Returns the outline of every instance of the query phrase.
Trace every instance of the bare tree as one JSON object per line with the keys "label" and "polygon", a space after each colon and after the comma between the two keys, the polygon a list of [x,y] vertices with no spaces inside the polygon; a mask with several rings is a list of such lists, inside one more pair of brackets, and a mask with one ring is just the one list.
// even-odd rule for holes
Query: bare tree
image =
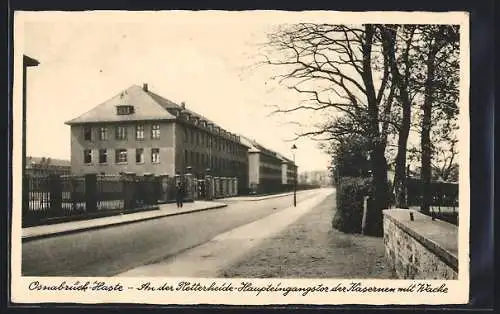
{"label": "bare tree", "polygon": [[[398,98],[402,107],[402,115],[401,122],[398,127],[398,148],[396,157],[395,174],[393,187],[395,192],[396,200],[396,206],[402,208],[406,208],[406,170],[407,146],[410,129],[412,100],[411,91],[411,73],[413,61],[410,57],[410,52],[413,48],[413,42],[416,28],[415,25],[407,25],[399,27],[398,25],[384,25],[381,29],[385,51],[386,52],[394,84],[398,87]],[[397,59],[396,53],[398,28],[401,28],[403,47],[399,48],[402,50],[400,60]]]}
{"label": "bare tree", "polygon": [[373,207],[368,211],[366,233],[374,235],[382,235],[382,209],[387,208],[389,204],[387,177],[387,162],[384,154],[389,120],[384,118],[384,113],[391,111],[387,107],[391,89],[389,63],[384,53],[380,35],[375,25],[335,25],[302,23],[304,24],[285,25],[278,31],[269,35],[270,43],[277,53],[266,58],[266,63],[283,69],[284,73],[276,77],[280,82],[299,93],[308,96],[305,101],[291,108],[279,108],[275,112],[287,113],[299,110],[327,110],[332,109],[344,116],[333,123],[315,131],[299,134],[304,136],[338,135],[343,127],[347,133],[362,133],[368,140],[368,151],[370,156],[372,175]]}
{"label": "bare tree", "polygon": [[458,58],[454,55],[458,51],[459,39],[458,27],[450,25],[427,25],[422,27],[424,39],[425,61],[425,81],[423,82],[424,92],[424,99],[422,107],[421,134],[421,164],[422,198],[421,211],[425,213],[429,212],[431,201],[431,196],[430,185],[432,173],[432,166],[431,162],[433,153],[431,140],[432,118],[433,110],[440,110],[448,115],[448,119],[458,113],[457,103],[458,95]]}

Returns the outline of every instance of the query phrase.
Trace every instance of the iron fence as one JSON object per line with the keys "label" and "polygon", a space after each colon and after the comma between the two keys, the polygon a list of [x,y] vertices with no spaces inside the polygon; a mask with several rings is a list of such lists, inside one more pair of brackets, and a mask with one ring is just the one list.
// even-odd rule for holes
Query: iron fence
{"label": "iron fence", "polygon": [[[430,186],[431,196],[431,206],[438,208],[451,208],[454,212],[458,207],[458,183],[440,182],[431,182]],[[409,178],[407,182],[407,201],[409,206],[416,206],[422,204],[422,184],[420,179]]]}
{"label": "iron fence", "polygon": [[23,226],[31,226],[56,222],[62,219],[83,219],[134,210],[139,210],[156,206],[160,203],[166,203],[175,202],[177,191],[176,185],[181,180],[184,185],[184,200],[187,202],[201,199],[206,200],[211,200],[217,197],[226,197],[238,195],[237,178],[213,177],[208,176],[203,179],[197,179],[190,174],[174,176],[162,175],[158,176],[150,175],[138,176],[134,174],[106,175],[88,174],[82,176],[66,175],[36,176],[30,175],[26,177],[27,200],[23,201]]}
{"label": "iron fence", "polygon": [[[430,186],[431,198],[430,208],[429,208],[431,216],[451,223],[457,225],[459,220],[458,210],[459,206],[459,188],[458,183],[442,182],[431,182]],[[413,178],[409,178],[407,182],[407,202],[409,207],[414,207],[422,205],[422,185],[421,180]]]}

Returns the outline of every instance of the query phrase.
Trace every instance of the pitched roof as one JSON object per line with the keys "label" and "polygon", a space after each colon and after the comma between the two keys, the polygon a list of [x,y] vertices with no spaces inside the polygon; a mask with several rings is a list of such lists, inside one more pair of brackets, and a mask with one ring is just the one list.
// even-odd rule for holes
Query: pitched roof
{"label": "pitched roof", "polygon": [[[239,138],[239,143],[245,146],[252,147],[253,145],[248,142],[244,142],[240,136],[229,131],[203,116],[182,106],[151,91],[137,85],[133,85],[110,99],[100,104],[83,114],[64,123],[69,125],[87,123],[110,122],[128,121],[161,120],[177,120],[177,113],[187,113],[189,116],[194,117],[212,124],[216,127]],[[134,113],[126,115],[117,115],[115,107],[121,105],[130,105],[134,107]]]}
{"label": "pitched roof", "polygon": [[[143,88],[137,85],[133,85],[110,99],[98,105],[87,112],[65,123],[70,125],[73,124],[99,122],[137,121],[138,120],[171,120],[176,118],[166,110],[168,100],[160,102],[157,98],[153,98],[150,93],[143,90]],[[116,106],[120,105],[130,105],[134,106],[134,113],[127,115],[116,115]],[[176,104],[170,102],[172,107]]]}
{"label": "pitched roof", "polygon": [[153,92],[149,91],[145,92],[149,95],[159,104],[166,110],[171,109],[180,109],[184,112],[186,112],[193,116],[206,121],[206,122],[211,123],[217,126],[218,126],[216,123],[199,114],[179,105],[174,102],[163,97]]}

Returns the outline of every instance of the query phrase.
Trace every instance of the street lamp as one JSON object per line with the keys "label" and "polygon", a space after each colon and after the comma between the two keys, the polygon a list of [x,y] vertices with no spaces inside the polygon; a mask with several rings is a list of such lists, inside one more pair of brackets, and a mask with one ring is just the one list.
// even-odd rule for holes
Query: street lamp
{"label": "street lamp", "polygon": [[35,67],[39,65],[39,61],[23,54],[23,73],[22,77],[23,81],[22,89],[23,105],[23,127],[22,160],[22,186],[23,206],[23,210],[28,210],[29,202],[28,200],[29,198],[26,175],[26,149],[27,151],[26,143],[27,133],[26,135],[27,107],[26,102],[27,97],[26,93],[27,89],[27,67]]}
{"label": "street lamp", "polygon": [[297,147],[294,143],[291,148],[293,156],[293,166],[295,167],[294,172],[294,187],[293,202],[295,208],[296,206],[296,197],[297,179],[297,168],[295,164],[295,151],[297,148]]}

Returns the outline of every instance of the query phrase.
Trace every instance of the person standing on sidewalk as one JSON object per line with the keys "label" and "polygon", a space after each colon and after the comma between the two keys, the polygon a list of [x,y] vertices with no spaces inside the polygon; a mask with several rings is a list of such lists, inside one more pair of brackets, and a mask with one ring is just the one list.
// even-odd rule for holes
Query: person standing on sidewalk
{"label": "person standing on sidewalk", "polygon": [[177,208],[181,208],[183,207],[184,189],[183,183],[180,180],[177,184],[176,189],[176,198]]}

